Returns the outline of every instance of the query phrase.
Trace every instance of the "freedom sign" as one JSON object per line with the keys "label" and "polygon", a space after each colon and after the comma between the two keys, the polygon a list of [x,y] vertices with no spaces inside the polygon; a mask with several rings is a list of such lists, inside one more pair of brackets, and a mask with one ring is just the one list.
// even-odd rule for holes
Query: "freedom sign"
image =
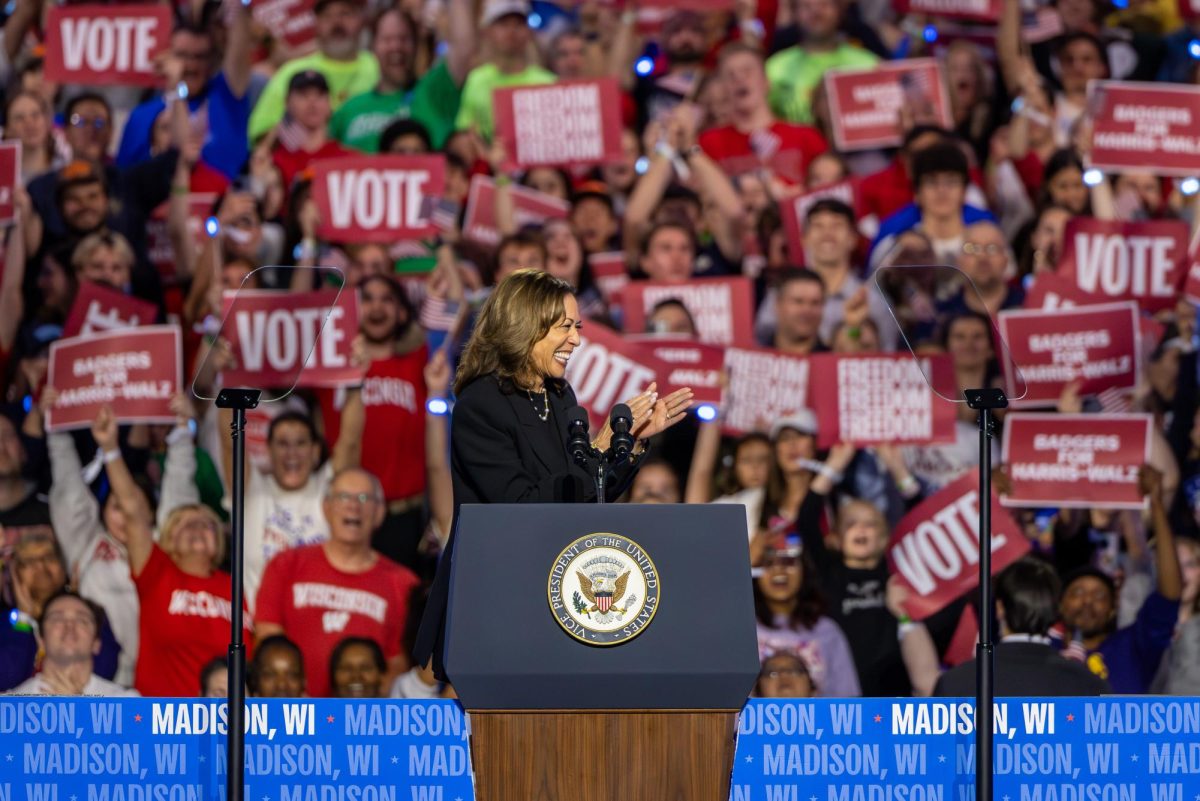
{"label": "freedom sign", "polygon": [[509,157],[518,167],[592,165],[623,161],[621,130],[621,93],[616,78],[558,82],[552,84],[503,88],[493,92],[493,111],[497,138],[504,143]]}
{"label": "freedom sign", "polygon": [[657,303],[666,300],[677,300],[685,306],[695,322],[700,342],[722,345],[750,345],[754,342],[753,329],[753,288],[751,279],[744,276],[714,278],[700,278],[681,284],[646,281],[632,281],[622,291],[622,305],[625,316],[625,330],[630,333],[641,333],[647,331],[647,318]]}
{"label": "freedom sign", "polygon": [[359,327],[357,292],[327,289],[309,292],[289,293],[267,290],[225,292],[222,297],[224,320],[221,336],[229,341],[236,363],[223,371],[224,385],[267,388],[314,387],[335,387],[362,383],[366,366],[354,366],[351,357],[351,346]]}
{"label": "freedom sign", "polygon": [[373,155],[322,159],[313,163],[312,193],[320,213],[321,223],[317,231],[321,237],[338,242],[376,242],[391,243],[401,239],[415,239],[434,234],[437,228],[426,213],[425,197],[439,197],[444,193],[445,173],[445,157],[438,155]]}
{"label": "freedom sign", "polygon": [[1056,405],[1065,387],[1073,381],[1082,381],[1079,392],[1086,395],[1112,389],[1134,389],[1140,374],[1140,328],[1138,307],[1133,301],[1053,310],[1009,310],[998,313],[998,326],[1001,337],[1008,344],[1011,363],[1018,366],[1026,386],[1025,396],[1018,400],[1019,390],[1015,377],[1005,371],[1006,392],[1014,409]]}
{"label": "freedom sign", "polygon": [[1147,171],[1160,175],[1193,176],[1200,174],[1200,87],[1165,83],[1106,81],[1093,81],[1088,85],[1089,107],[1092,111],[1092,141],[1089,160],[1091,166],[1108,171]]}
{"label": "freedom sign", "polygon": [[181,335],[177,325],[157,325],[124,330],[108,331],[56,341],[50,347],[47,384],[57,391],[58,397],[46,420],[47,429],[53,431],[90,427],[102,406],[110,404],[119,422],[173,423],[176,417],[170,409],[170,400],[181,388]]}
{"label": "freedom sign", "polygon": [[111,5],[51,5],[46,23],[45,62],[46,79],[56,82],[95,85],[129,84],[150,87],[158,86],[161,81],[155,69],[155,58],[167,49],[172,26],[171,9],[168,5],[146,3]]}
{"label": "freedom sign", "polygon": [[648,385],[667,375],[668,367],[651,353],[628,342],[618,333],[599,324],[590,323],[580,331],[581,344],[569,359],[566,377],[576,395],[577,402],[588,410],[593,431],[597,431],[609,418],[611,409],[615,404],[624,402],[644,391]]}
{"label": "freedom sign", "polygon": [[152,324],[157,319],[157,307],[152,303],[90,281],[82,281],[79,287],[63,330],[63,337],[88,336],[99,332],[115,331]]}
{"label": "freedom sign", "polygon": [[1002,444],[1002,459],[1011,482],[1011,492],[1000,499],[1005,506],[1131,509],[1143,509],[1144,499],[1139,488],[1138,469],[1149,460],[1153,419],[1149,414],[1111,415],[1095,414],[1013,413],[1006,416]]}
{"label": "freedom sign", "polygon": [[[889,545],[888,560],[898,583],[909,591],[904,611],[915,620],[921,620],[938,611],[977,586],[979,569],[979,474],[975,468],[923,501],[902,518],[894,529]],[[990,498],[992,521],[991,555],[993,576],[1029,552],[1031,546],[1020,528],[993,492]]]}
{"label": "freedom sign", "polygon": [[734,436],[750,432],[767,430],[775,420],[807,407],[811,370],[820,356],[808,357],[791,355],[770,349],[731,347],[726,349],[724,367],[728,381],[723,399],[724,416],[723,421],[723,432]]}
{"label": "freedom sign", "polygon": [[7,225],[13,222],[15,218],[15,197],[16,189],[20,186],[21,142],[17,140],[13,141],[0,142],[0,225]]}
{"label": "freedom sign", "polygon": [[933,15],[945,18],[995,22],[999,19],[1003,0],[897,0],[895,7],[900,14],[914,14]]}
{"label": "freedom sign", "polygon": [[590,254],[587,258],[594,282],[601,296],[607,303],[612,304],[618,300],[622,291],[630,283],[631,278],[626,268],[626,254],[622,251],[609,251]]}
{"label": "freedom sign", "polygon": [[636,349],[647,353],[664,364],[665,373],[660,373],[659,395],[664,395],[686,387],[693,389],[695,403],[717,405],[721,403],[725,349],[719,346],[701,343],[690,339],[673,336],[639,335],[626,337]]}
{"label": "freedom sign", "polygon": [[832,199],[845,203],[852,209],[857,209],[857,195],[855,183],[849,179],[828,185],[806,193],[800,194],[779,204],[787,241],[788,252],[793,262],[800,262],[804,258],[803,235],[807,214],[814,204],[821,200]]}
{"label": "freedom sign", "polygon": [[819,422],[818,447],[827,448],[839,443],[867,446],[887,443],[917,445],[954,442],[956,438],[956,405],[936,395],[924,377],[929,374],[944,396],[955,397],[956,391],[952,360],[948,355],[922,356],[918,365],[910,354],[823,355],[818,356],[823,379],[810,387],[810,404]]}
{"label": "freedom sign", "polygon": [[937,124],[947,129],[953,129],[949,100],[939,62],[933,59],[908,59],[898,63],[880,64],[867,69],[827,71],[824,77],[835,143],[838,151],[855,151],[899,146],[903,140],[899,114],[906,109],[917,121]]}
{"label": "freedom sign", "polygon": [[1072,217],[1067,223],[1064,235],[1064,251],[1057,270],[1058,274],[1073,281],[1082,292],[1098,295],[1108,300],[1136,300],[1143,310],[1153,313],[1173,306],[1188,266],[1188,225],[1180,220],[1130,221],[1109,221],[1086,217]]}
{"label": "freedom sign", "polygon": [[[477,174],[471,178],[463,221],[463,235],[465,239],[489,247],[496,247],[501,240],[496,215],[496,187],[493,178]],[[514,208],[515,222],[518,228],[530,225],[540,225],[549,219],[566,219],[571,207],[568,202],[554,196],[521,186],[511,185],[509,189]]]}

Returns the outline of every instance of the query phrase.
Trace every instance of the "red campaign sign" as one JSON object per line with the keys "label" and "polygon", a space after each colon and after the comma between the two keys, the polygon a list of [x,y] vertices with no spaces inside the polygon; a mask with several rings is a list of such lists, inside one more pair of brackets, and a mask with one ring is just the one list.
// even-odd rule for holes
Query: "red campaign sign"
{"label": "red campaign sign", "polygon": [[1018,366],[1027,389],[1023,398],[1014,376],[1005,374],[1006,391],[1014,408],[1056,406],[1064,387],[1073,381],[1083,380],[1079,392],[1084,395],[1095,394],[1108,389],[1133,389],[1140,374],[1140,337],[1139,314],[1136,304],[1125,302],[1048,311],[1010,310],[998,314],[999,334],[1008,346],[1011,362]]}
{"label": "red campaign sign", "polygon": [[1116,415],[1086,414],[1030,413],[1013,412],[1006,416],[1002,444],[1002,459],[1011,482],[1011,492],[1001,499],[1005,506],[1131,509],[1142,509],[1144,500],[1138,485],[1138,468],[1149,461],[1153,418],[1146,414]]}
{"label": "red campaign sign", "polygon": [[1136,300],[1143,310],[1153,313],[1174,306],[1188,267],[1188,225],[1180,220],[1161,220],[1136,222],[1100,220],[1088,217],[1072,217],[1067,223],[1064,235],[1064,251],[1057,270],[1059,275],[1070,280],[1084,293],[1100,295],[1108,301]]}
{"label": "red campaign sign", "polygon": [[619,299],[622,291],[630,282],[630,276],[626,268],[625,253],[620,251],[595,253],[588,256],[588,263],[597,288],[604,300],[610,304]]}
{"label": "red campaign sign", "polygon": [[722,376],[726,350],[720,346],[700,343],[690,339],[647,334],[627,337],[636,349],[648,353],[666,365],[666,374],[660,376],[659,394],[664,395],[686,387],[693,389],[695,403],[719,405],[722,397]]}
{"label": "red campaign sign", "polygon": [[[296,387],[336,387],[361,383],[366,369],[353,366],[351,359],[351,343],[359,331],[357,292],[329,289],[300,293],[283,293],[266,289],[223,293],[223,336],[231,345],[237,366],[223,371],[224,385],[275,388]],[[301,372],[301,360],[307,359]]]}
{"label": "red campaign sign", "polygon": [[496,137],[505,143],[509,158],[519,167],[591,165],[623,161],[622,144],[621,94],[616,78],[558,82],[551,84],[497,89],[492,95]]}
{"label": "red campaign sign", "polygon": [[98,333],[121,330],[153,324],[157,316],[157,307],[153,303],[127,295],[117,290],[89,281],[84,281],[80,284],[63,330],[63,337],[89,336]]}
{"label": "red campaign sign", "polygon": [[822,356],[806,357],[792,355],[769,349],[731,347],[726,349],[724,366],[728,382],[722,403],[724,410],[723,429],[728,434],[733,435],[768,430],[775,420],[807,407],[810,381],[810,371],[818,365]]}
{"label": "red campaign sign", "polygon": [[[166,201],[153,211],[146,223],[147,243],[147,255],[161,277],[169,284],[177,283],[176,254],[170,236],[168,225],[169,205],[171,201]],[[188,210],[187,226],[198,251],[206,238],[204,231],[204,220],[208,218],[218,195],[214,193],[192,193],[187,196]]]}
{"label": "red campaign sign", "polygon": [[281,38],[291,49],[301,49],[315,40],[315,0],[255,0],[252,6],[253,19],[274,36]]}
{"label": "red campaign sign", "polygon": [[1089,294],[1081,290],[1073,280],[1061,276],[1056,273],[1044,272],[1038,274],[1026,293],[1023,304],[1023,309],[1036,310],[1049,310],[1107,304],[1109,300],[1101,296]]}
{"label": "red campaign sign", "polygon": [[712,344],[748,346],[754,344],[753,325],[753,288],[751,279],[743,276],[732,277],[695,279],[687,283],[677,284],[646,281],[633,281],[622,291],[622,305],[625,316],[625,330],[629,333],[642,333],[646,331],[647,319],[656,304],[665,300],[681,301],[695,320],[699,341]]}
{"label": "red campaign sign", "polygon": [[572,354],[565,376],[575,392],[577,402],[588,410],[593,431],[597,431],[608,420],[612,407],[618,403],[625,402],[645,390],[648,385],[667,375],[668,367],[645,350],[627,341],[618,333],[598,324],[590,323],[581,330],[581,346]]}
{"label": "red campaign sign", "polygon": [[991,22],[998,21],[1002,5],[1002,0],[897,0],[894,6],[899,14],[917,14],[932,15],[944,18],[973,20]]}
{"label": "red campaign sign", "polygon": [[179,326],[161,325],[128,330],[107,331],[57,341],[51,344],[48,371],[48,385],[53,387],[59,395],[46,420],[47,429],[53,431],[90,427],[102,406],[110,404],[118,420],[124,422],[171,423],[176,419],[170,408],[170,400],[182,387]]}
{"label": "red campaign sign", "polygon": [[21,162],[21,144],[19,140],[13,141],[0,142],[0,225],[9,225],[15,218],[15,191],[21,184],[20,168]]}
{"label": "red campaign sign", "polygon": [[[495,247],[501,239],[496,220],[495,184],[493,179],[482,175],[474,175],[471,179],[463,222],[463,235],[465,239],[489,247]],[[518,229],[527,225],[540,225],[549,219],[565,219],[571,210],[570,203],[559,198],[518,185],[511,185],[510,190]]]}
{"label": "red campaign sign", "polygon": [[1185,297],[1193,303],[1200,304],[1200,241],[1195,247],[1189,260],[1189,268],[1183,289]]}
{"label": "red campaign sign", "polygon": [[1178,9],[1181,17],[1186,20],[1191,21],[1196,19],[1200,19],[1200,0],[1178,0]]}
{"label": "red campaign sign", "polygon": [[925,380],[928,374],[946,398],[957,394],[952,359],[947,355],[921,356],[919,366],[909,354],[869,354],[865,355],[821,355],[823,380],[815,383],[810,390],[810,404],[819,422],[818,447],[827,448],[842,442],[863,446],[887,443],[917,445],[951,443],[956,440],[956,405],[936,395]]}
{"label": "red campaign sign", "polygon": [[[979,474],[975,468],[923,501],[902,518],[894,529],[889,546],[888,559],[896,579],[909,593],[904,609],[911,618],[921,620],[939,611],[978,585],[979,569]],[[992,517],[991,566],[993,576],[1029,552],[1030,546],[1020,527],[1001,504],[993,491],[990,500]]]}
{"label": "red campaign sign", "polygon": [[1147,82],[1097,81],[1089,84],[1088,106],[1092,115],[1092,139],[1089,164],[1102,170],[1116,172],[1134,170],[1164,175],[1194,176],[1200,172],[1200,87]]}
{"label": "red campaign sign", "polygon": [[156,57],[167,49],[172,25],[170,5],[143,4],[51,6],[46,22],[45,71],[47,80],[62,83],[97,85],[128,84],[153,87],[161,83],[155,68]]}
{"label": "red campaign sign", "polygon": [[900,113],[902,109],[908,110],[916,121],[938,124],[947,129],[953,128],[949,99],[939,62],[933,59],[906,59],[900,63],[882,64],[863,70],[830,70],[825,73],[825,81],[836,148],[840,151],[853,151],[899,146],[902,140]]}
{"label": "red campaign sign", "polygon": [[780,204],[780,209],[787,239],[788,252],[793,262],[798,262],[803,259],[803,239],[804,223],[809,209],[819,200],[834,199],[844,202],[852,209],[857,209],[857,192],[855,183],[849,179],[822,187],[810,192],[800,194]]}
{"label": "red campaign sign", "polygon": [[375,242],[392,243],[398,240],[419,238],[436,233],[436,227],[426,213],[425,197],[439,197],[444,193],[445,161],[441,155],[376,155],[321,159],[313,163],[312,193],[320,214],[319,236],[338,242]]}

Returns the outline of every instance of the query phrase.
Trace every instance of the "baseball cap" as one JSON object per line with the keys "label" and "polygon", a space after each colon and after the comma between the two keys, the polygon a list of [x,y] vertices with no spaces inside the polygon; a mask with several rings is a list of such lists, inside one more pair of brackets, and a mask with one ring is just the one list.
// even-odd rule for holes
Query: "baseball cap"
{"label": "baseball cap", "polygon": [[320,72],[314,69],[307,69],[299,72],[292,76],[288,84],[287,94],[298,91],[315,88],[327,93],[330,91],[328,83],[324,75]]}
{"label": "baseball cap", "polygon": [[814,412],[806,408],[801,408],[775,421],[772,425],[770,431],[770,437],[773,441],[784,429],[793,429],[801,433],[815,436],[818,432],[818,423]]}
{"label": "baseball cap", "polygon": [[527,19],[531,11],[530,3],[526,0],[491,0],[484,8],[481,20],[481,25],[486,27],[506,16],[517,15]]}
{"label": "baseball cap", "polygon": [[679,9],[665,20],[662,30],[664,36],[668,36],[680,30],[689,29],[704,31],[704,19],[697,11],[690,9]]}
{"label": "baseball cap", "polygon": [[327,6],[336,2],[343,2],[355,6],[361,7],[365,5],[364,0],[316,0],[314,7],[314,14],[318,14]]}

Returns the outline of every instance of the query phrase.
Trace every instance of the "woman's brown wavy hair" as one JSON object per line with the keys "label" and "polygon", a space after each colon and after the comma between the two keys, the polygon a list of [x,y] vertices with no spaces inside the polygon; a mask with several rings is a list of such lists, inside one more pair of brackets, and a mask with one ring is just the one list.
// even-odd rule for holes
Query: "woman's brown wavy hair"
{"label": "woman's brown wavy hair", "polygon": [[506,277],[493,291],[483,305],[471,337],[460,359],[454,383],[456,395],[475,379],[493,373],[499,378],[502,388],[510,390],[532,379],[530,359],[532,349],[565,314],[564,298],[574,291],[569,284],[540,270],[521,269]]}

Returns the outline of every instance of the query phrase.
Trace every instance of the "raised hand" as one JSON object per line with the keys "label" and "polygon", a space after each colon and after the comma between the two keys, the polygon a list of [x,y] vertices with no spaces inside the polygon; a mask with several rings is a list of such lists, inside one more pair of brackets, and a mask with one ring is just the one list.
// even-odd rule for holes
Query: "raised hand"
{"label": "raised hand", "polygon": [[656,383],[652,383],[648,390],[653,392],[653,402],[647,413],[635,414],[632,434],[637,438],[649,438],[680,422],[684,417],[687,410],[692,405],[694,394],[692,388],[682,388],[663,398],[657,396]]}
{"label": "raised hand", "polygon": [[92,434],[97,444],[103,451],[107,452],[119,449],[118,434],[118,427],[116,417],[111,406],[107,404],[101,407],[91,427]]}
{"label": "raised hand", "polygon": [[451,378],[451,372],[448,359],[445,350],[439,348],[434,354],[423,370],[427,393],[432,397],[445,397],[449,389]]}

